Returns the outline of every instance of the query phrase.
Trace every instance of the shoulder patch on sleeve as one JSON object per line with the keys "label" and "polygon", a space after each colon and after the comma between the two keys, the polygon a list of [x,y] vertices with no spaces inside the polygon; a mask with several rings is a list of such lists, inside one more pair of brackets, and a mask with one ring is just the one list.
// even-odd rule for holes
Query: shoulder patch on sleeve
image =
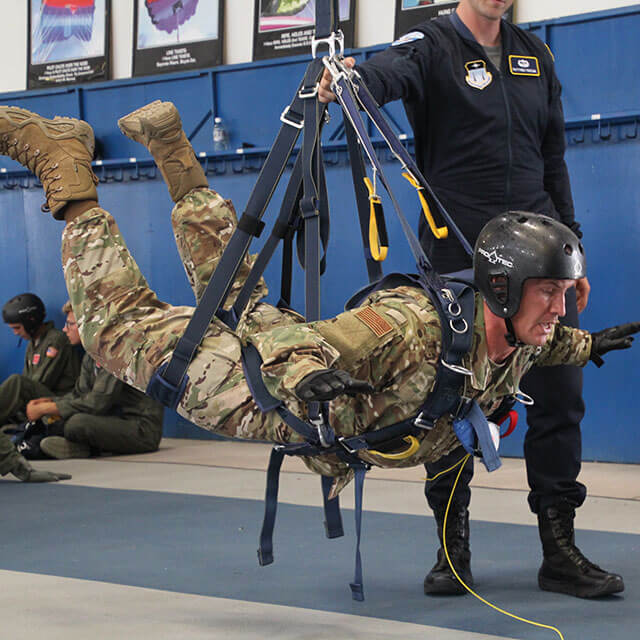
{"label": "shoulder patch on sleeve", "polygon": [[58,351],[55,347],[49,346],[46,351],[46,356],[50,358],[54,358],[58,355]]}
{"label": "shoulder patch on sleeve", "polygon": [[394,330],[393,329],[392,325],[378,313],[370,307],[366,307],[359,310],[355,313],[356,317],[360,320],[379,338],[380,338]]}
{"label": "shoulder patch on sleeve", "polygon": [[392,42],[391,46],[397,46],[405,44],[422,39],[425,37],[424,33],[419,31],[412,31],[406,34],[405,34],[393,42]]}

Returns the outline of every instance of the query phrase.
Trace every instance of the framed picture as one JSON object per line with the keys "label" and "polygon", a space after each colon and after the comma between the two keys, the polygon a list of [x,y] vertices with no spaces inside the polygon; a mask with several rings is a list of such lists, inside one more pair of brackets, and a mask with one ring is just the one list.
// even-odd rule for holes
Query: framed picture
{"label": "framed picture", "polygon": [[110,79],[109,35],[110,31],[110,0],[28,0],[28,43],[27,88],[39,88]]}
{"label": "framed picture", "polygon": [[[257,60],[310,53],[315,23],[315,0],[255,0],[254,19],[253,60]],[[354,43],[355,0],[340,0],[340,27],[344,34],[346,47],[352,47]]]}
{"label": "framed picture", "polygon": [[[423,21],[436,18],[454,12],[458,4],[458,1],[444,0],[396,0],[396,14],[394,34],[394,39],[398,38],[409,31],[416,25]],[[506,19],[513,20],[513,5],[505,15]]]}
{"label": "framed picture", "polygon": [[133,76],[167,73],[214,66],[222,64],[223,4],[223,0],[134,0]]}

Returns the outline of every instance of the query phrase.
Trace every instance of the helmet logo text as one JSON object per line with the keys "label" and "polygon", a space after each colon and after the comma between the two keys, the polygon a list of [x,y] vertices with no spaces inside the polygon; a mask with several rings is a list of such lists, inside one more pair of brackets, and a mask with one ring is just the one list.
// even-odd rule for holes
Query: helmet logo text
{"label": "helmet logo text", "polygon": [[510,261],[498,255],[496,250],[489,252],[479,247],[478,252],[484,257],[492,264],[500,264],[504,266],[509,268],[513,268],[513,262]]}

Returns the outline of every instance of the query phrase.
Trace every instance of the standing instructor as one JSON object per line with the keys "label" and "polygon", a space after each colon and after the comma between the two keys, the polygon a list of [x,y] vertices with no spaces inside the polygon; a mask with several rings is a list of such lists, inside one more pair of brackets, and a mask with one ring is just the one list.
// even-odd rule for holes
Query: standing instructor
{"label": "standing instructor", "polygon": [[[564,159],[565,139],[560,83],[556,77],[552,53],[537,37],[501,19],[514,0],[461,0],[455,13],[422,23],[357,68],[378,104],[402,99],[414,133],[417,164],[446,208],[472,245],[486,221],[507,210],[527,210],[559,219],[581,237],[574,213],[569,177]],[[561,366],[541,370],[534,367],[523,380],[522,390],[535,400],[527,413],[528,425],[524,448],[530,492],[529,506],[538,517],[544,559],[538,577],[540,588],[581,597],[595,597],[621,590],[622,578],[591,564],[574,544],[574,513],[586,497],[586,487],[576,480],[581,466],[582,372],[577,367]],[[471,583],[468,509],[473,468],[470,459],[461,477],[447,522],[447,546],[455,568],[467,584]],[[441,545],[445,511],[455,474],[437,475],[461,458],[458,450],[434,464],[426,464],[428,479],[424,491],[434,513]],[[442,273],[467,268],[472,263],[456,239],[434,240],[425,224],[421,224],[421,240],[436,269]],[[441,546],[435,566],[424,580],[424,593],[467,593],[452,574]],[[565,324],[578,327],[578,313],[586,307],[590,288],[586,277],[567,293]],[[334,100],[327,71],[318,92],[322,101]],[[356,60],[346,59],[347,66],[354,66]]]}

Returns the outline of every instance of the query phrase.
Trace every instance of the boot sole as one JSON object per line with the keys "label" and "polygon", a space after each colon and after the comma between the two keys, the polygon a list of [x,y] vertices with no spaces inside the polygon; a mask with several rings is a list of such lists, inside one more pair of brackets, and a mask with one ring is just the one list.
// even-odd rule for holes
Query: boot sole
{"label": "boot sole", "polygon": [[19,129],[31,124],[37,125],[47,137],[53,140],[78,139],[82,142],[92,159],[95,147],[95,140],[94,133],[90,125],[85,121],[73,118],[57,116],[51,120],[22,108],[16,107],[0,107],[0,118],[8,121],[14,126]]}
{"label": "boot sole", "polygon": [[178,133],[182,128],[181,120],[174,103],[157,100],[142,107],[119,119],[117,124],[123,134],[133,140],[147,146],[153,137],[162,136],[162,129],[175,128]]}
{"label": "boot sole", "polygon": [[547,578],[539,577],[538,582],[540,589],[547,591],[561,593],[585,599],[594,598],[610,595],[624,591],[624,584],[616,580],[610,581],[599,587],[581,586],[568,583]]}
{"label": "boot sole", "polygon": [[[76,443],[71,443],[65,439],[58,436],[52,436],[43,439],[40,444],[41,450],[47,455],[55,459],[71,459],[90,458],[90,451],[89,447],[85,447]],[[53,437],[57,439],[52,440]]]}

